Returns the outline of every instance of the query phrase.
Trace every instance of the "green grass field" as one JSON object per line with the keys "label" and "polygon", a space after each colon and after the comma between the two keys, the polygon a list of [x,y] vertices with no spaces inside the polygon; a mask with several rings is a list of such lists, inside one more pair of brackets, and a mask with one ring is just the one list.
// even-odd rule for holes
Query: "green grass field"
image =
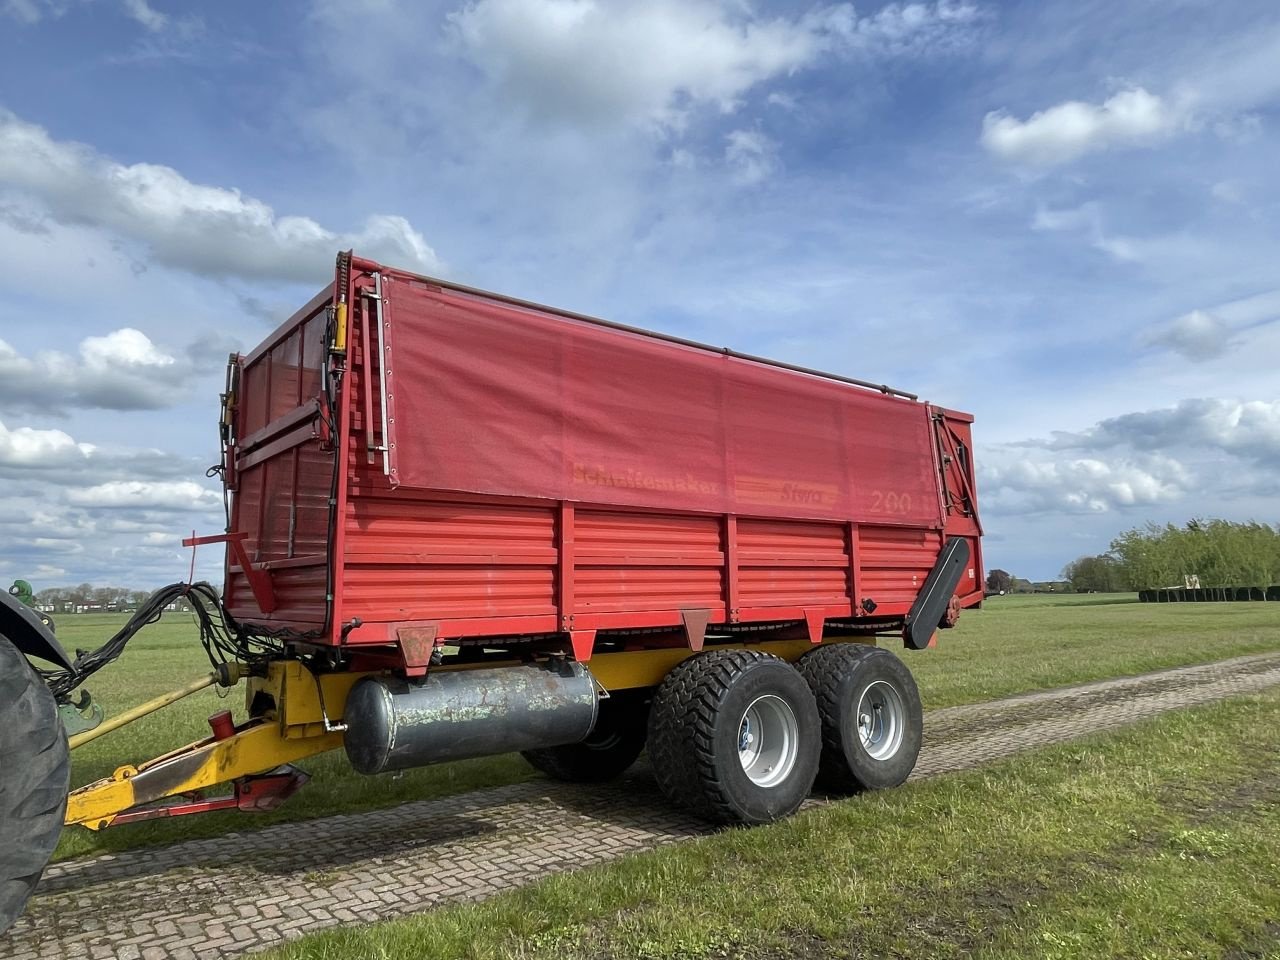
{"label": "green grass field", "polygon": [[1280,691],[1159,717],[1122,733],[1045,750],[983,769],[844,800],[767,827],[733,830],[545,880],[479,904],[446,908],[401,920],[318,933],[265,955],[272,960],[418,960],[458,958],[701,960],[851,957],[933,960],[937,958],[1114,958],[1280,958]]}
{"label": "green grass field", "polygon": [[[1280,603],[1138,605],[1132,596],[1039,596],[996,597],[981,611],[966,611],[957,629],[943,633],[937,650],[902,653],[919,682],[926,709],[984,700],[1021,692],[1280,648]],[[117,827],[96,833],[75,827],[64,832],[57,859],[261,827],[270,823],[380,807],[529,778],[536,774],[515,756],[480,759],[411,771],[395,777],[366,778],[351,772],[341,751],[310,759],[303,764],[314,780],[276,812],[263,815],[213,814]],[[188,617],[171,615],[136,637],[120,661],[104,669],[86,685],[111,715],[205,673],[209,668]],[[207,715],[227,707],[240,714],[243,694],[234,689],[221,698],[213,690],[199,694],[81,748],[74,753],[73,784],[81,784],[106,775],[122,764],[140,762],[207,735]],[[67,649],[95,646],[120,627],[123,616],[84,615],[59,617],[58,636]]]}

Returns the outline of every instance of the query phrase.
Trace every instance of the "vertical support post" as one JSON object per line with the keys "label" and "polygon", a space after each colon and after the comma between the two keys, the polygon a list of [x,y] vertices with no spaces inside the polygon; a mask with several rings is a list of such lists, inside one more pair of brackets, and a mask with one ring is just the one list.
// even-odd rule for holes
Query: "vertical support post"
{"label": "vertical support post", "polygon": [[575,513],[573,504],[562,500],[560,504],[558,528],[557,594],[560,616],[561,630],[567,631],[572,629],[574,602],[574,592],[573,588],[575,557]]}
{"label": "vertical support post", "polygon": [[[390,463],[391,423],[388,407],[388,378],[390,374],[390,365],[389,326],[386,319],[386,304],[384,296],[383,279],[381,272],[373,272],[374,286],[375,312],[377,326],[379,361],[380,403],[382,434],[381,449],[384,475],[391,476],[392,472]],[[393,478],[393,487],[397,483]]]}
{"label": "vertical support post", "polygon": [[726,609],[726,621],[730,623],[738,623],[740,590],[738,560],[737,516],[730,514],[726,514],[724,520],[725,591]]}
{"label": "vertical support post", "polygon": [[846,524],[846,545],[849,561],[849,569],[848,573],[851,608],[851,615],[857,617],[865,614],[861,608],[860,591],[859,546],[859,529],[856,522],[851,521]]}
{"label": "vertical support post", "polygon": [[370,332],[371,326],[370,311],[365,301],[376,295],[371,289],[363,289],[360,296],[355,298],[355,307],[352,311],[352,323],[358,319],[360,330],[360,364],[351,363],[348,369],[358,372],[363,394],[363,406],[361,418],[365,441],[367,464],[374,465],[378,447],[375,436],[374,425],[373,372],[374,360]]}

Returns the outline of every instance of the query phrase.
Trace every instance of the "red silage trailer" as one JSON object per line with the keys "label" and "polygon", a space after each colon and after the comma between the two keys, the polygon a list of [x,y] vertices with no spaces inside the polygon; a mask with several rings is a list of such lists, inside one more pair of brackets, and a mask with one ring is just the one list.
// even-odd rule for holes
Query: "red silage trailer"
{"label": "red silage trailer", "polygon": [[[357,259],[321,294],[233,368],[237,401],[227,457],[233,531],[243,534],[248,563],[229,567],[226,601],[239,620],[323,632],[322,642],[348,650],[396,648],[412,674],[438,644],[497,638],[569,637],[576,660],[588,661],[596,647],[683,630],[696,650],[705,630],[736,635],[803,624],[815,640],[823,627],[881,633],[902,625],[948,538],[962,538],[970,548],[952,608],[980,603],[982,587],[969,417],[890,389],[816,373],[427,279]],[[346,299],[349,341],[344,381],[330,400],[323,394],[330,313]],[[254,592],[255,575],[271,592]],[[327,508],[332,487],[337,517]]]}
{"label": "red silage trailer", "polygon": [[[519,750],[540,770],[567,781],[603,780],[623,772],[646,747],[659,785],[669,798],[716,822],[758,823],[790,814],[820,779],[829,790],[893,787],[909,776],[921,746],[922,706],[909,670],[877,641],[892,637],[917,650],[984,596],[969,417],[909,394],[421,277],[343,254],[333,282],[248,355],[231,357],[223,402],[221,474],[229,504],[227,533],[187,542],[227,544],[225,590],[180,582],[157,592],[113,639],[71,661],[39,618],[18,601],[0,594],[0,681],[16,692],[0,701],[0,753],[10,757],[12,812],[0,811],[0,838],[23,836],[22,856],[0,865],[0,930],[20,912],[64,821],[92,827],[220,809],[269,810],[306,780],[291,763],[342,746],[357,771],[372,774],[462,757]],[[79,685],[120,655],[131,636],[179,597],[193,605],[214,671],[202,680],[104,723]],[[46,799],[66,789],[67,751],[206,685],[247,684],[244,717],[213,716],[211,737],[70,792],[64,812]],[[211,797],[209,788],[230,782],[232,793]]]}
{"label": "red silage trailer", "polygon": [[[895,390],[503,297],[342,255],[334,282],[248,356],[232,358],[225,416],[225,480],[232,499],[226,604],[237,622],[281,634],[341,675],[381,677],[330,694],[344,703],[346,749],[356,768],[368,773],[517,747],[545,771],[571,779],[612,775],[630,764],[647,740],[668,794],[716,819],[751,822],[788,813],[805,796],[821,751],[808,728],[815,716],[826,731],[825,780],[852,789],[900,783],[919,749],[920,704],[908,670],[874,641],[888,635],[921,649],[983,595],[969,417]],[[724,748],[741,750],[742,788],[727,799],[717,793],[722,771],[694,769],[688,692],[709,684],[722,697],[715,667],[730,678],[762,671],[793,691],[802,676],[817,701],[766,691],[752,710],[732,698]],[[564,674],[548,688],[565,706],[545,730],[528,721],[528,702],[543,694],[549,664]],[[470,732],[439,724],[497,698],[502,721]],[[514,664],[539,671],[532,686]],[[786,767],[786,790],[768,778]]]}

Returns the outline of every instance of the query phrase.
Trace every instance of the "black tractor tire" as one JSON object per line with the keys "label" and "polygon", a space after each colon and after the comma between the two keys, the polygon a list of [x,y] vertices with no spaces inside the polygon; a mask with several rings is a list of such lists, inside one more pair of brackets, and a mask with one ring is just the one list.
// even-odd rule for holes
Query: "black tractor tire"
{"label": "black tractor tire", "polygon": [[796,665],[814,693],[821,721],[822,748],[817,783],[820,788],[839,794],[891,788],[902,784],[913,770],[922,745],[923,713],[918,688],[907,666],[890,651],[861,643],[842,643],[823,646],[804,655]]}
{"label": "black tractor tire", "polygon": [[648,697],[630,693],[621,693],[601,701],[596,723],[588,737],[579,743],[525,751],[521,754],[533,767],[555,779],[577,783],[597,783],[612,780],[631,767],[644,749],[647,731]]}
{"label": "black tractor tire", "polygon": [[69,746],[53,695],[22,654],[5,638],[0,636],[0,934],[20,916],[58,842],[67,803],[70,769]]}
{"label": "black tractor tire", "polygon": [[[650,710],[648,752],[660,788],[669,800],[714,823],[750,825],[775,821],[791,815],[809,795],[819,766],[820,726],[816,705],[808,686],[792,665],[772,655],[746,650],[708,651],[686,660],[671,671],[657,691]],[[759,771],[742,754],[749,749],[751,717],[760,717],[760,704],[766,702],[773,720],[756,722],[762,750],[775,744],[791,744],[782,750],[791,760],[777,760],[782,772]],[[760,783],[761,775],[781,777],[776,782]],[[780,726],[787,732],[770,734]]]}

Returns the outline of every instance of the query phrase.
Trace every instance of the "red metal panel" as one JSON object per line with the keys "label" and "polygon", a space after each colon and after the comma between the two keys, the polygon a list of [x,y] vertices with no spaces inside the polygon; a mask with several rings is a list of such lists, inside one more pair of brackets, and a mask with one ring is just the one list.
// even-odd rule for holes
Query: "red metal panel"
{"label": "red metal panel", "polygon": [[[871,598],[880,608],[889,604],[912,603],[934,564],[942,545],[941,531],[915,528],[864,526],[859,527],[860,599]],[[877,609],[877,615],[887,611]]]}
{"label": "red metal panel", "polygon": [[334,472],[333,453],[321,450],[319,444],[312,442],[297,448],[297,492],[294,507],[295,516],[292,557],[327,556],[329,529],[329,501]]}
{"label": "red metal panel", "polygon": [[[312,630],[323,624],[325,617],[325,595],[327,591],[327,563],[324,557],[307,561],[304,565],[271,567],[269,572],[277,606],[268,620],[295,624]],[[229,608],[240,618],[253,621],[263,620],[245,578],[238,565],[229,568],[227,596]]]}
{"label": "red metal panel", "polygon": [[720,517],[708,516],[594,510],[578,508],[575,519],[575,539],[578,565],[613,562],[618,558],[648,558],[665,560],[674,564],[700,561],[723,563],[723,555],[720,544]]}
{"label": "red metal panel", "polygon": [[274,421],[297,408],[301,402],[300,392],[302,379],[300,374],[301,352],[301,330],[293,332],[270,351],[271,386],[267,420]]}
{"label": "red metal panel", "polygon": [[531,566],[413,565],[401,563],[359,564],[347,562],[344,578],[344,606],[348,619],[358,617],[363,620],[366,613],[373,619],[410,621],[449,618],[524,616],[538,614],[554,615],[554,573],[551,566]]}
{"label": "red metal panel", "polygon": [[701,608],[724,611],[724,565],[719,517],[679,515],[575,509],[574,544],[575,553],[573,611],[579,624],[584,613]]}
{"label": "red metal panel", "polygon": [[744,608],[794,605],[805,606],[845,604],[849,601],[848,558],[844,524],[739,518],[737,526],[739,560],[740,606]]}
{"label": "red metal panel", "polygon": [[319,409],[316,404],[326,352],[324,342],[326,296],[321,295],[297,313],[248,356],[241,359],[236,414],[239,476],[232,502],[231,531],[246,534],[245,548],[251,564],[273,564],[269,577],[278,602],[270,617],[264,618],[239,567],[229,560],[225,588],[229,610],[242,621],[266,621],[310,630],[326,621],[329,499],[333,480],[333,455],[320,449],[313,424]]}
{"label": "red metal panel", "polygon": [[531,615],[555,612],[557,550],[555,511],[550,507],[534,508],[494,503],[461,503],[387,492],[353,495],[347,506],[346,541],[342,580],[347,618],[375,621]]}

